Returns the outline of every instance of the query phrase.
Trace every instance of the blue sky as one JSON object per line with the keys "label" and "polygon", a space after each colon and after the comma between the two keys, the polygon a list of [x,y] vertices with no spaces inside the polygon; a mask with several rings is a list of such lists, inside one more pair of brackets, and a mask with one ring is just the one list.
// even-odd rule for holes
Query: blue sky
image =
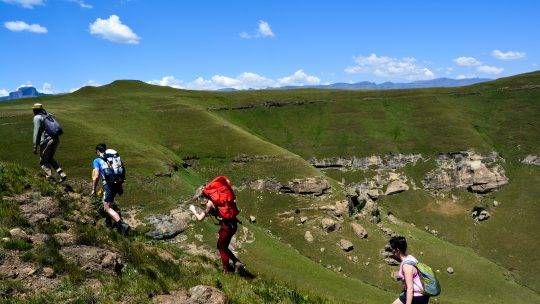
{"label": "blue sky", "polygon": [[365,81],[408,81],[444,77],[458,78],[469,77],[497,78],[540,69],[540,1],[270,1],[81,0],[0,0],[0,95],[27,83],[47,92],[66,92],[88,84],[99,85],[118,79],[137,79],[158,84],[197,89],[238,88]]}

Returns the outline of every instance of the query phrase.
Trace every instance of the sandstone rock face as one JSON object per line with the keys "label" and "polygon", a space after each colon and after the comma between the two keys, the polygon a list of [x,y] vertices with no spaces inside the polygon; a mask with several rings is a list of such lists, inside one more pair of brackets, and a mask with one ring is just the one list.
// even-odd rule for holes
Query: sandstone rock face
{"label": "sandstone rock face", "polygon": [[447,190],[455,188],[465,188],[472,192],[479,193],[486,193],[492,191],[501,187],[508,183],[508,179],[505,174],[504,169],[497,163],[503,160],[495,153],[485,157],[470,151],[463,151],[463,152],[440,154],[436,160],[438,168],[428,173],[423,181],[424,187],[429,190]]}
{"label": "sandstone rock face", "polygon": [[409,186],[405,183],[400,180],[394,180],[388,185],[386,191],[385,190],[385,195],[390,195],[399,193],[405,191],[409,190]]}
{"label": "sandstone rock face", "polygon": [[119,256],[115,253],[101,248],[89,246],[82,245],[78,246],[65,247],[60,250],[61,255],[67,260],[77,264],[84,270],[88,272],[99,270],[111,273],[120,271],[123,266]]}
{"label": "sandstone rock face", "polygon": [[382,157],[381,156],[357,157],[333,157],[320,159],[314,158],[309,159],[310,164],[317,168],[325,169],[330,168],[338,168],[344,170],[366,170],[371,169],[388,170],[401,168],[409,164],[417,164],[415,163],[423,157],[419,154],[412,154],[408,155],[400,154],[390,154]]}
{"label": "sandstone rock face", "polygon": [[259,190],[266,190],[279,192],[283,193],[303,195],[309,195],[320,196],[328,193],[331,188],[330,184],[326,179],[319,177],[309,177],[311,178],[299,179],[295,179],[284,184],[280,183],[273,179],[261,179],[249,182],[243,185],[252,189]]}
{"label": "sandstone rock face", "polygon": [[187,303],[192,304],[227,304],[227,298],[225,294],[219,290],[213,287],[202,285],[197,286],[193,287],[189,290],[190,297]]}
{"label": "sandstone rock face", "polygon": [[348,252],[353,250],[354,248],[353,243],[350,241],[345,239],[341,239],[339,243],[339,246],[343,251]]}
{"label": "sandstone rock face", "polygon": [[350,224],[352,229],[356,236],[360,238],[361,239],[367,238],[368,237],[368,233],[366,229],[361,225],[357,223],[353,222]]}
{"label": "sandstone rock face", "polygon": [[328,218],[324,218],[321,220],[321,224],[324,231],[329,232],[335,231],[337,227],[336,222],[332,219]]}
{"label": "sandstone rock face", "polygon": [[540,156],[534,155],[527,155],[522,161],[523,164],[531,165],[535,165],[540,166]]}

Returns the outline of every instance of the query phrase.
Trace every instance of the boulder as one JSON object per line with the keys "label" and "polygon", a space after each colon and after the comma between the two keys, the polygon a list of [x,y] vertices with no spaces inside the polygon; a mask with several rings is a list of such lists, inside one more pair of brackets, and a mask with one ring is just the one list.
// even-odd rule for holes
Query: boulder
{"label": "boulder", "polygon": [[352,215],[353,213],[354,208],[350,201],[351,200],[344,200],[336,202],[334,210],[334,214],[339,217],[348,216]]}
{"label": "boulder", "polygon": [[490,214],[485,208],[476,206],[478,207],[474,207],[471,213],[471,216],[475,222],[485,221],[485,220],[489,219],[491,215]]}
{"label": "boulder", "polygon": [[42,273],[44,277],[48,278],[52,278],[56,275],[55,274],[54,270],[50,267],[45,267],[42,269]]}
{"label": "boulder", "polygon": [[535,155],[527,155],[522,161],[523,164],[531,165],[535,165],[540,166],[540,157]]}
{"label": "boulder", "polygon": [[255,223],[257,221],[255,216],[251,215],[250,214],[249,219],[250,223]]}
{"label": "boulder", "polygon": [[447,271],[449,274],[453,274],[454,273],[454,269],[452,267],[448,267],[447,270]]}
{"label": "boulder", "polygon": [[322,227],[324,231],[329,232],[335,231],[337,227],[336,223],[333,219],[327,218],[323,218],[321,221]]}
{"label": "boulder", "polygon": [[320,196],[326,194],[329,189],[331,188],[329,183],[326,179],[319,177],[312,177],[304,179],[296,179],[289,182],[281,187],[280,191],[286,193],[291,193],[305,195],[311,195]]}
{"label": "boulder", "polygon": [[306,217],[300,217],[300,223],[304,224],[305,223],[307,222],[308,218]]}
{"label": "boulder", "polygon": [[345,239],[341,239],[339,243],[339,246],[343,251],[348,252],[353,250],[354,248],[353,243],[350,241]]}
{"label": "boulder", "polygon": [[306,231],[304,237],[306,241],[310,243],[314,241],[314,238],[310,231]]}
{"label": "boulder", "polygon": [[9,229],[9,233],[11,237],[11,238],[21,240],[28,242],[31,242],[31,238],[29,236],[25,231],[20,228],[14,228],[10,230]]}
{"label": "boulder", "polygon": [[149,224],[153,225],[154,229],[146,233],[147,236],[152,238],[161,240],[173,238],[184,231],[188,227],[189,219],[190,219],[189,215],[183,215],[185,214],[180,212],[173,215],[152,215],[146,218]]}
{"label": "boulder", "polygon": [[76,246],[65,247],[60,250],[60,254],[67,260],[78,265],[88,273],[98,270],[104,271],[108,273],[119,272],[123,266],[119,255],[108,250],[96,247],[83,245],[78,245]]}
{"label": "boulder", "polygon": [[358,223],[352,222],[350,225],[353,230],[354,234],[361,239],[367,238],[368,237],[368,233],[366,229],[361,225]]}
{"label": "boulder", "polygon": [[191,304],[225,304],[228,300],[226,296],[223,292],[216,288],[209,286],[199,285],[194,287],[190,288],[189,292],[190,296],[186,303]]}
{"label": "boulder", "polygon": [[405,191],[409,190],[409,186],[407,184],[400,180],[393,180],[387,187],[385,193],[385,195],[390,195],[399,193]]}

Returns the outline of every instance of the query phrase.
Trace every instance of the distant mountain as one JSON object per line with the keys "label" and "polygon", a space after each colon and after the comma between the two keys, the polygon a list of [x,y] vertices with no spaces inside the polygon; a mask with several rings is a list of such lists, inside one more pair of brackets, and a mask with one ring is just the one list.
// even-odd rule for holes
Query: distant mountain
{"label": "distant mountain", "polygon": [[378,84],[372,82],[366,81],[354,83],[335,83],[326,85],[292,86],[280,87],[279,89],[315,88],[322,89],[332,89],[355,90],[360,90],[364,89],[371,90],[398,89],[424,88],[445,87],[457,87],[475,84],[492,80],[493,79],[481,78],[451,79],[452,78],[435,78],[437,79],[416,81],[407,83],[402,83],[386,82]]}
{"label": "distant mountain", "polygon": [[8,96],[0,97],[0,101],[15,100],[15,99],[28,98],[43,96],[48,95],[43,93],[38,92],[36,88],[31,86],[23,86],[25,87],[20,87],[14,92],[10,92]]}

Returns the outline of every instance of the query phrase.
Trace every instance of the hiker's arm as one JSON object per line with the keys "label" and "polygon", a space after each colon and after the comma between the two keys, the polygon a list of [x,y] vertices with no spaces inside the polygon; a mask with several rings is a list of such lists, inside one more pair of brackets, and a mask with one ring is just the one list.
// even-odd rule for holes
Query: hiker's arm
{"label": "hiker's arm", "polygon": [[406,290],[406,303],[404,304],[412,304],[414,292],[414,288],[413,275],[414,267],[411,265],[406,264],[404,265],[403,266],[403,270],[405,278]]}
{"label": "hiker's arm", "polygon": [[39,115],[35,115],[33,119],[33,127],[34,125],[33,134],[33,143],[34,153],[36,153],[39,145],[42,131],[41,124],[41,116]]}
{"label": "hiker's arm", "polygon": [[90,195],[94,195],[96,192],[97,186],[100,178],[99,169],[95,168],[92,171],[92,194]]}
{"label": "hiker's arm", "polygon": [[193,208],[190,207],[190,209],[193,213],[196,216],[197,220],[202,221],[206,216],[214,207],[211,201],[208,201],[206,205],[206,209],[203,211],[199,213],[198,213],[196,208],[193,205]]}

